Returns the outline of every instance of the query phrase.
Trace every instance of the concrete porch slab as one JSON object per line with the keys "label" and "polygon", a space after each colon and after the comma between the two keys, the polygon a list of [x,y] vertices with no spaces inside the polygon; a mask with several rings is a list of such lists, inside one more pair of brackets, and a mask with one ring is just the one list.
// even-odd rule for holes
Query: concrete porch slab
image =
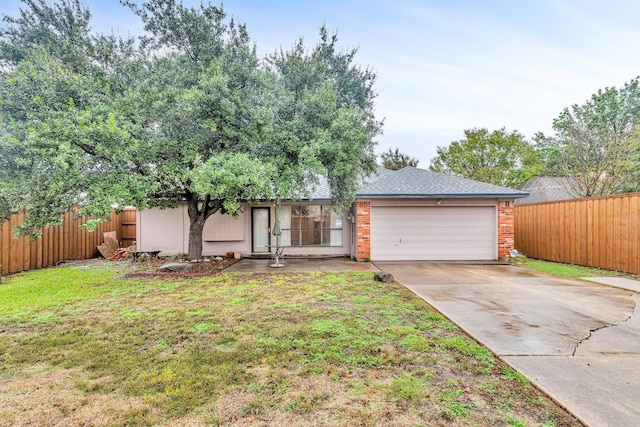
{"label": "concrete porch slab", "polygon": [[224,270],[226,272],[242,272],[265,273],[317,272],[354,271],[364,271],[379,272],[378,268],[372,264],[367,262],[357,262],[347,258],[342,257],[340,258],[289,258],[279,261],[285,264],[285,267],[275,268],[269,266],[275,262],[271,259],[251,259],[245,258]]}

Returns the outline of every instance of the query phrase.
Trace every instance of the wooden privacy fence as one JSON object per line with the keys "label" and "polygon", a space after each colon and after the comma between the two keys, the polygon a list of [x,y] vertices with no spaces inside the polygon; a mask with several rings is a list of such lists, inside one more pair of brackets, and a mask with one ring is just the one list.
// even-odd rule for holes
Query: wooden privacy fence
{"label": "wooden privacy fence", "polygon": [[516,205],[515,210],[515,247],[522,253],[533,258],[626,272],[640,274],[640,209],[640,193],[630,193],[604,197],[579,199],[528,205]]}
{"label": "wooden privacy fence", "polygon": [[92,233],[80,226],[86,221],[79,219],[74,221],[72,213],[66,215],[61,226],[44,228],[41,237],[31,242],[28,237],[15,238],[13,228],[22,223],[25,214],[19,214],[12,216],[11,220],[4,223],[0,232],[0,261],[2,269],[2,274],[7,274],[52,266],[60,261],[69,260],[90,259],[99,255],[96,247],[103,242],[103,233],[109,231],[116,231],[119,240],[126,246],[130,245],[135,239],[136,232],[135,223],[136,213],[135,209],[127,209],[119,214],[111,213],[111,220],[100,224]]}

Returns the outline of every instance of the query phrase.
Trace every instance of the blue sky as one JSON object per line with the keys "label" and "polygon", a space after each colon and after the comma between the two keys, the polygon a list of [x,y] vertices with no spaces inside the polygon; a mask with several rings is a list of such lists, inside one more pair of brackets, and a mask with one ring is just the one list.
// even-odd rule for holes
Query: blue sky
{"label": "blue sky", "polygon": [[[301,36],[310,47],[315,43],[319,26],[324,23],[331,29],[338,31],[340,44],[346,48],[359,47],[357,61],[377,72],[377,116],[385,119],[384,135],[379,138],[379,152],[396,147],[420,161],[419,167],[428,167],[430,159],[436,156],[436,148],[464,138],[464,129],[479,128],[518,130],[530,139],[536,131],[551,133],[552,120],[567,106],[585,101],[599,89],[609,86],[620,86],[640,74],[640,55],[637,47],[640,40],[640,2],[629,0],[592,1],[588,0],[487,0],[465,1],[423,0],[347,0],[299,1],[227,0],[224,4],[225,10],[239,22],[244,22],[261,55],[272,52],[281,46],[287,48]],[[94,14],[94,29],[100,32],[138,33],[141,29],[137,18],[115,0],[84,0]],[[0,13],[15,15],[20,5],[19,0],[0,0]],[[197,5],[200,1],[184,1],[188,5]]]}

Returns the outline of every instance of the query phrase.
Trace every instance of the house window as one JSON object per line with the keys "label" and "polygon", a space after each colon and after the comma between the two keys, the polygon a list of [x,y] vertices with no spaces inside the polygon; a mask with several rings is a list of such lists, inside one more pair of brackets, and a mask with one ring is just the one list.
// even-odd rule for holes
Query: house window
{"label": "house window", "polygon": [[281,242],[282,246],[342,246],[342,219],[341,215],[335,213],[330,205],[293,205],[289,206],[282,206],[280,210],[280,218],[282,231]]}

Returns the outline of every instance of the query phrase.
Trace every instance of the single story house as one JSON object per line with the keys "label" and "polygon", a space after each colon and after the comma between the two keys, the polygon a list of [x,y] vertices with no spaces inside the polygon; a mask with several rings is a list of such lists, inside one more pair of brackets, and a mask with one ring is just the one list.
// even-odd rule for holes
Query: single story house
{"label": "single story house", "polygon": [[[284,256],[349,256],[357,260],[387,261],[392,260],[493,260],[507,258],[514,244],[513,228],[514,200],[528,196],[527,192],[497,186],[411,167],[406,167],[396,172],[380,168],[359,190],[352,208],[337,214],[331,206],[328,186],[322,185],[316,189],[313,199],[309,200],[281,203],[279,214],[282,234],[279,238],[279,246],[285,246]],[[271,201],[246,207],[237,218],[227,215],[215,214],[207,220],[203,234],[203,256],[210,256],[238,252],[245,256],[268,255],[277,239],[271,232],[275,219],[275,205]],[[189,221],[186,205],[173,209],[151,209],[137,212],[137,250],[146,251],[159,250],[165,255],[187,252]]]}

